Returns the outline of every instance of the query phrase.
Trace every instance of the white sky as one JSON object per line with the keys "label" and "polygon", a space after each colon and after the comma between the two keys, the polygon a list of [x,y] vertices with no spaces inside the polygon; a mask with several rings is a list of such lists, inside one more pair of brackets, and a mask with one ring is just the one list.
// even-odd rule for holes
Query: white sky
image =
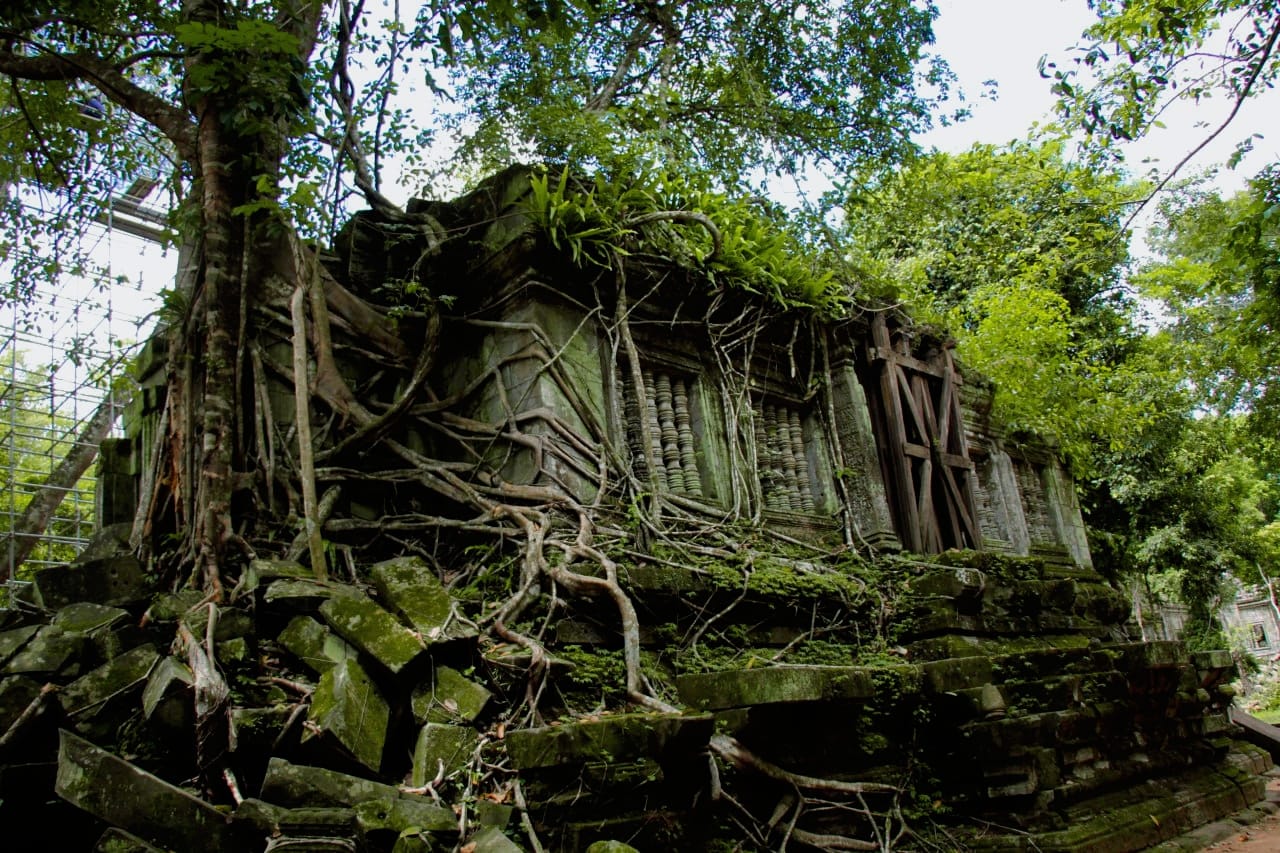
{"label": "white sky", "polygon": [[[1040,77],[1037,64],[1044,54],[1064,68],[1071,60],[1071,48],[1094,17],[1084,0],[936,0],[941,14],[935,23],[936,51],[949,63],[970,100],[973,118],[957,125],[934,130],[920,139],[924,145],[952,152],[963,151],[976,142],[1001,144],[1026,136],[1034,123],[1051,123],[1054,97],[1050,91],[1051,81]],[[1235,171],[1221,170],[1214,182],[1224,192],[1237,190],[1266,163],[1280,161],[1280,94],[1273,90],[1247,103],[1234,123],[1180,173],[1181,178],[1225,162],[1238,142],[1254,132],[1265,134]],[[1128,170],[1135,176],[1144,175],[1152,164],[1168,170],[1207,136],[1229,113],[1230,103],[1223,97],[1197,106],[1184,105],[1165,115],[1165,126],[1137,144],[1125,147]],[[998,99],[994,102],[973,99],[982,94],[987,79],[998,81]]]}

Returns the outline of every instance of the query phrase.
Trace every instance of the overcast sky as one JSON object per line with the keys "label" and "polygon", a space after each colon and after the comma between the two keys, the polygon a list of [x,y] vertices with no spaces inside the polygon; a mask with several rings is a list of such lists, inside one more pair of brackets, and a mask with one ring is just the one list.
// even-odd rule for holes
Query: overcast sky
{"label": "overcast sky", "polygon": [[[1034,123],[1053,122],[1050,82],[1039,75],[1038,62],[1043,55],[1065,67],[1082,32],[1094,19],[1086,0],[936,0],[941,15],[935,23],[936,51],[949,63],[970,100],[973,118],[952,127],[935,129],[920,140],[927,146],[958,152],[977,142],[1000,144],[1026,136]],[[1265,164],[1280,161],[1280,96],[1273,90],[1247,104],[1234,123],[1180,174],[1186,175],[1223,163],[1240,140],[1255,132],[1265,135],[1235,171],[1222,170],[1215,182],[1225,191],[1236,190]],[[1126,150],[1126,164],[1134,176],[1147,173],[1150,159],[1167,170],[1183,158],[1227,116],[1231,103],[1222,97],[1195,107],[1188,105],[1165,115],[1166,128]],[[980,97],[989,78],[998,81],[997,99],[993,102]]]}

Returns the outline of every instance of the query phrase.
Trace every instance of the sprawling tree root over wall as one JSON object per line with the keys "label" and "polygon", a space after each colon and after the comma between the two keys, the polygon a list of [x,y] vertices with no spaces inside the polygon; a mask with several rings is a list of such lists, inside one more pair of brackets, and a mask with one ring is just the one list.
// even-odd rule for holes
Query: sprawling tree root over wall
{"label": "sprawling tree root over wall", "polygon": [[[793,328],[790,371],[798,386],[820,391],[829,373],[819,334],[797,364],[796,337],[812,333],[809,317],[782,318],[778,308],[724,294],[710,300],[705,319],[719,371],[724,423],[730,437],[734,496],[728,519],[710,516],[695,502],[659,489],[654,448],[662,446],[644,417],[629,426],[641,439],[621,447],[610,436],[627,433],[627,423],[601,424],[564,370],[561,351],[537,326],[461,316],[450,323],[523,334],[531,343],[494,364],[470,386],[451,397],[439,397],[428,380],[440,354],[441,316],[438,303],[388,312],[345,288],[306,246],[284,240],[272,250],[280,269],[265,282],[268,296],[242,327],[252,330],[234,343],[239,404],[228,417],[253,469],[230,472],[234,544],[220,567],[213,567],[207,554],[167,554],[157,548],[148,558],[178,586],[203,584],[215,606],[232,595],[237,574],[252,556],[304,558],[322,579],[335,570],[357,580],[356,563],[410,552],[426,558],[453,589],[465,587],[498,564],[513,566],[506,597],[465,616],[496,640],[518,646],[529,653],[523,703],[504,714],[504,727],[540,724],[550,659],[543,637],[566,597],[604,601],[615,613],[625,666],[622,693],[629,704],[654,711],[676,711],[642,673],[639,618],[635,604],[619,582],[617,555],[648,559],[659,545],[665,562],[688,567],[709,557],[740,561],[745,550],[725,522],[812,552],[806,571],[827,572],[822,558],[837,556],[763,529],[755,431],[751,426],[750,365],[762,330],[781,319]],[[802,776],[769,763],[730,736],[714,737],[706,786],[748,838],[772,846],[792,840],[827,849],[888,850],[909,832],[896,805],[900,786]],[[628,301],[627,272],[656,280],[654,270],[618,255],[592,288],[598,303],[582,306],[587,322],[600,324],[617,372],[612,398],[633,400],[641,413],[649,402],[630,321],[637,306]],[[189,483],[159,463],[144,479],[147,490],[134,527],[141,542],[155,542],[163,524],[187,525],[196,502]],[[155,460],[171,460],[200,450],[173,446],[195,417],[189,392],[202,367],[188,356],[174,362]],[[210,642],[188,634],[181,637],[194,671],[201,733],[216,730],[229,705]],[[529,361],[570,403],[581,431],[555,410],[523,410],[507,397],[504,368]],[[771,814],[756,813],[738,800],[719,780],[722,765],[768,780],[783,792]],[[373,485],[403,493],[393,509],[374,519],[342,514],[349,497]],[[824,835],[796,825],[805,812],[844,813],[867,830],[864,838]],[[529,483],[507,483],[497,473],[505,451],[530,452],[542,473]],[[501,423],[484,423],[456,414],[469,397],[489,392],[506,408]],[[220,763],[221,749],[202,735],[200,759],[207,777],[235,785]],[[594,501],[584,506],[557,477],[556,470],[569,470],[594,487]],[[511,773],[484,765],[477,751],[474,777],[510,792]],[[426,235],[427,254],[436,250],[441,229],[427,216],[408,224]],[[293,388],[298,405],[286,417],[273,402],[272,388]],[[726,611],[707,615],[687,640],[693,646]],[[280,538],[281,519],[292,520],[296,535]],[[533,827],[526,822],[531,845],[541,849]],[[846,539],[856,542],[856,532],[846,518]],[[670,229],[675,216],[653,218]],[[715,231],[709,220],[691,223]]]}

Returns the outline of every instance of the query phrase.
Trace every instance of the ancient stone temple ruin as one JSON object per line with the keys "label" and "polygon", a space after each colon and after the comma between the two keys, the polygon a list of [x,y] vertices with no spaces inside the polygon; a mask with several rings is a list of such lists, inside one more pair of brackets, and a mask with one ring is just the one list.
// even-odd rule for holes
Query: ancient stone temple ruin
{"label": "ancient stone temple ruin", "polygon": [[[1230,655],[1127,640],[1128,601],[1093,570],[1072,482],[1049,445],[993,426],[990,383],[959,367],[948,341],[886,308],[830,319],[708,284],[691,263],[638,246],[620,267],[574,261],[531,206],[529,169],[509,169],[461,200],[412,208],[448,239],[367,213],[355,217],[325,260],[333,288],[380,306],[384,342],[334,323],[336,369],[375,417],[315,405],[317,419],[357,418],[357,432],[321,438],[317,472],[335,574],[317,581],[292,545],[247,565],[229,599],[217,607],[182,586],[157,590],[127,540],[165,404],[163,348],[157,343],[127,438],[104,446],[100,493],[107,534],[72,566],[41,572],[0,629],[0,816],[7,826],[36,821],[43,846],[108,850],[680,850],[779,849],[1128,851],[1150,846],[1262,800],[1268,755],[1234,738]],[[191,661],[168,651],[176,629],[196,632],[232,686],[221,789],[196,778]],[[271,397],[263,443],[293,441],[287,335],[261,353]],[[277,500],[294,503],[293,471],[279,470]],[[421,286],[441,302],[429,310],[405,297]]]}

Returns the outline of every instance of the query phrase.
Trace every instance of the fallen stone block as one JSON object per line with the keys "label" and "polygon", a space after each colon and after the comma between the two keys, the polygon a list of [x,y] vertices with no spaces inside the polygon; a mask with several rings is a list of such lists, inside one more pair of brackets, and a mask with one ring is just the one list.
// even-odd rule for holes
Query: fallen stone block
{"label": "fallen stone block", "polygon": [[97,631],[114,625],[128,617],[128,611],[115,607],[110,607],[91,602],[78,602],[62,608],[55,614],[50,623],[67,631],[91,635]]}
{"label": "fallen stone block", "polygon": [[370,577],[386,605],[401,616],[429,643],[475,635],[474,629],[454,619],[452,598],[428,565],[419,557],[403,557],[376,564],[370,570]]}
{"label": "fallen stone block", "polygon": [[397,835],[411,828],[427,832],[456,832],[458,828],[458,819],[451,809],[436,805],[425,798],[412,796],[399,797],[365,801],[355,806],[356,819],[364,834],[379,833]]}
{"label": "fallen stone block", "polygon": [[640,853],[637,849],[625,843],[614,840],[602,840],[593,843],[587,847],[586,853]]}
{"label": "fallen stone block", "polygon": [[162,849],[148,843],[142,839],[115,826],[106,830],[94,846],[94,853],[165,853]]}
{"label": "fallen stone block", "polygon": [[361,595],[358,591],[346,585],[302,579],[283,579],[270,583],[263,596],[265,603],[295,611],[313,612],[324,602],[334,597],[357,596]]}
{"label": "fallen stone block", "polygon": [[200,799],[64,730],[61,737],[55,792],[64,799],[111,825],[121,828],[157,846],[194,853],[219,853],[249,849],[232,830],[226,815]]}
{"label": "fallen stone block", "polygon": [[675,681],[681,701],[693,707],[704,710],[715,710],[790,702],[870,699],[875,692],[870,670],[860,667],[820,666],[789,666],[684,675]]}
{"label": "fallen stone block", "polygon": [[316,736],[313,732],[330,735],[358,761],[375,772],[379,771],[390,713],[389,707],[367,674],[354,659],[347,659],[335,665],[321,676],[320,681],[312,696],[308,717],[309,727],[303,738],[304,742]]}
{"label": "fallen stone block", "polygon": [[356,657],[357,650],[311,617],[300,615],[293,618],[277,638],[279,643],[302,662],[318,674],[322,674],[343,660]]}
{"label": "fallen stone block", "polygon": [[411,705],[415,720],[419,723],[432,722],[457,722],[469,724],[481,714],[493,695],[488,689],[468,679],[457,671],[449,667],[437,666],[432,673],[431,680],[414,689],[411,699]]}
{"label": "fallen stone block", "polygon": [[705,750],[713,731],[713,717],[709,714],[692,715],[670,714],[621,714],[559,725],[507,733],[505,744],[513,767],[518,770],[535,769],[587,762],[616,762],[648,757],[697,753]]}
{"label": "fallen stone block", "polygon": [[42,693],[40,684],[28,678],[20,676],[12,676],[0,680],[0,735],[4,734]]}
{"label": "fallen stone block", "polygon": [[513,842],[498,827],[485,827],[473,835],[468,844],[473,853],[523,853],[522,848]]}
{"label": "fallen stone block", "polygon": [[275,805],[289,807],[307,807],[352,806],[368,800],[394,798],[400,795],[398,789],[389,785],[322,768],[294,764],[279,758],[271,758],[262,784],[261,799]]}
{"label": "fallen stone block", "polygon": [[167,655],[153,667],[143,692],[142,705],[145,718],[149,720],[158,715],[158,719],[175,727],[182,725],[187,719],[188,691],[193,682],[193,676],[188,666],[176,658]]}
{"label": "fallen stone block", "polygon": [[367,597],[359,594],[327,599],[320,605],[320,612],[335,632],[347,641],[376,660],[393,673],[398,673],[426,653],[426,647],[422,639],[405,627],[389,612]]}
{"label": "fallen stone block", "polygon": [[5,665],[10,658],[14,655],[33,637],[37,634],[41,627],[40,625],[31,625],[0,632],[0,666]]}
{"label": "fallen stone block", "polygon": [[70,674],[86,638],[81,634],[67,632],[53,624],[42,627],[17,653],[13,655],[3,669],[4,674]]}
{"label": "fallen stone block", "polygon": [[132,554],[116,554],[111,556],[40,570],[34,577],[35,591],[45,608],[58,609],[77,602],[92,602],[109,606],[120,606],[145,601],[152,592],[140,562]]}
{"label": "fallen stone block", "polygon": [[136,687],[141,687],[160,657],[152,645],[143,645],[107,662],[64,687],[57,695],[67,716],[72,718],[99,709],[112,699],[127,693]]}
{"label": "fallen stone block", "polygon": [[414,750],[411,779],[414,787],[420,787],[438,777],[447,778],[467,765],[479,741],[479,734],[469,727],[432,723],[427,723],[420,732]]}

